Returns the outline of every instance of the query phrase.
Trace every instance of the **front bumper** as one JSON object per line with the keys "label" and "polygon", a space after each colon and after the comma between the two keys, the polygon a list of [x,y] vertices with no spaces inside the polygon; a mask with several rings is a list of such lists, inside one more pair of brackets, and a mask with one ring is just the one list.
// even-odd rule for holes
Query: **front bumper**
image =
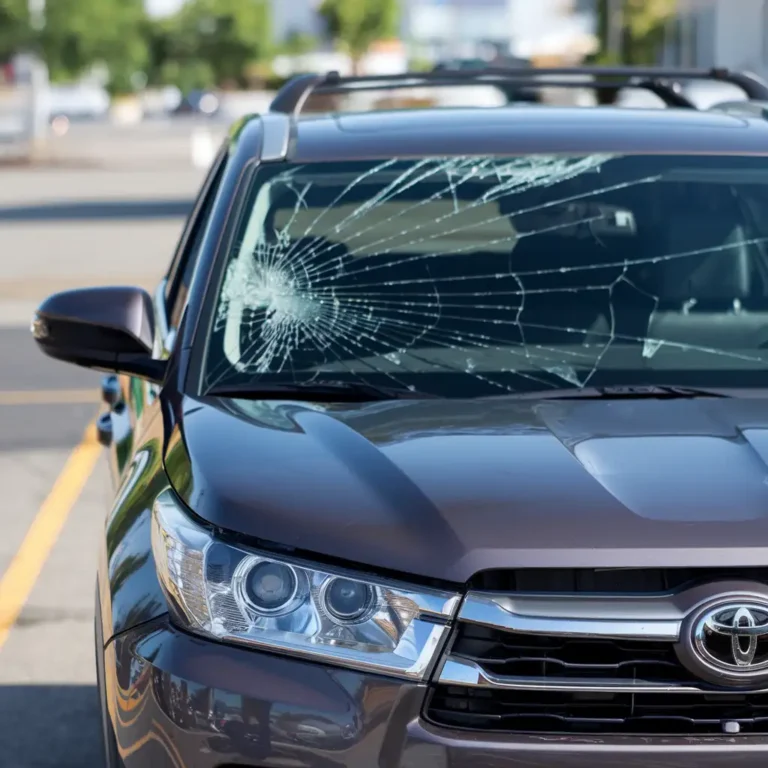
{"label": "front bumper", "polygon": [[105,648],[105,685],[110,716],[125,768],[228,768],[235,766],[278,768],[561,768],[762,768],[768,760],[768,737],[646,738],[487,735],[432,726],[420,718],[426,686],[201,640],[174,629],[165,617],[118,636]]}

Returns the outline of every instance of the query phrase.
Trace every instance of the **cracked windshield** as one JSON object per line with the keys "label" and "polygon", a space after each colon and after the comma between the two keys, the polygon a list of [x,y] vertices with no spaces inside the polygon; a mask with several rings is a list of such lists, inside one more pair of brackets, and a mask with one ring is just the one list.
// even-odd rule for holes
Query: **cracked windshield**
{"label": "cracked windshield", "polygon": [[207,346],[204,375],[206,387],[337,382],[393,387],[448,397],[478,397],[565,387],[667,384],[764,387],[768,379],[768,161],[763,158],[700,156],[531,156],[463,157],[263,166],[252,176],[250,197],[222,278]]}

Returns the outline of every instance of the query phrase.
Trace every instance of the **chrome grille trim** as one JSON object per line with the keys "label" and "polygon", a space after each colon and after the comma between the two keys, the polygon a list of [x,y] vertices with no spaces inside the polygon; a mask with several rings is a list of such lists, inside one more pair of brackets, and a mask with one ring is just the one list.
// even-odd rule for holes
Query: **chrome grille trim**
{"label": "chrome grille trim", "polygon": [[749,734],[768,734],[768,683],[759,688],[722,686],[703,680],[685,655],[693,620],[702,609],[725,598],[741,600],[754,595],[765,602],[768,584],[717,577],[707,583],[688,582],[688,588],[663,593],[509,592],[471,590],[461,604],[450,639],[434,674],[425,717],[440,725],[492,732],[645,735],[697,735],[719,733],[724,722],[735,722]]}
{"label": "chrome grille trim", "polygon": [[[437,680],[438,684],[504,690],[538,691],[583,692],[638,693],[690,693],[733,694],[732,690],[710,690],[700,686],[669,683],[665,684],[628,679],[579,679],[512,677],[498,676],[488,672],[476,663],[460,657],[452,656],[446,659]],[[750,693],[759,693],[763,691],[751,690]]]}
{"label": "chrome grille trim", "polygon": [[467,595],[458,616],[459,620],[513,632],[549,636],[667,641],[678,641],[685,614],[673,595],[650,598],[625,598],[601,597],[517,595],[513,597],[475,592]]}

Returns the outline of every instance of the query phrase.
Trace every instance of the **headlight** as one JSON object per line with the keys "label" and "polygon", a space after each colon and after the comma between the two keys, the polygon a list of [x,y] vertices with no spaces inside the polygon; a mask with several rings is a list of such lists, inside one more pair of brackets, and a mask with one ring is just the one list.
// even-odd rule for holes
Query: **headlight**
{"label": "headlight", "polygon": [[407,587],[382,580],[361,579],[357,576],[225,543],[194,522],[183,510],[173,493],[165,490],[157,499],[153,508],[152,545],[159,578],[171,602],[174,616],[191,630],[218,639],[326,660],[337,664],[421,680],[429,674],[448,634],[447,624],[458,607],[459,597],[457,593]]}

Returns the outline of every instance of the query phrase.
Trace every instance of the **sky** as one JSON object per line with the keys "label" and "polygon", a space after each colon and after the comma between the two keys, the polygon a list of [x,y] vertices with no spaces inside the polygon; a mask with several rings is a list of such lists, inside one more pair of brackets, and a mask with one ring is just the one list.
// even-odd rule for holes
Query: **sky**
{"label": "sky", "polygon": [[163,15],[170,14],[176,11],[181,4],[183,0],[145,0],[145,4],[148,11],[151,15]]}

